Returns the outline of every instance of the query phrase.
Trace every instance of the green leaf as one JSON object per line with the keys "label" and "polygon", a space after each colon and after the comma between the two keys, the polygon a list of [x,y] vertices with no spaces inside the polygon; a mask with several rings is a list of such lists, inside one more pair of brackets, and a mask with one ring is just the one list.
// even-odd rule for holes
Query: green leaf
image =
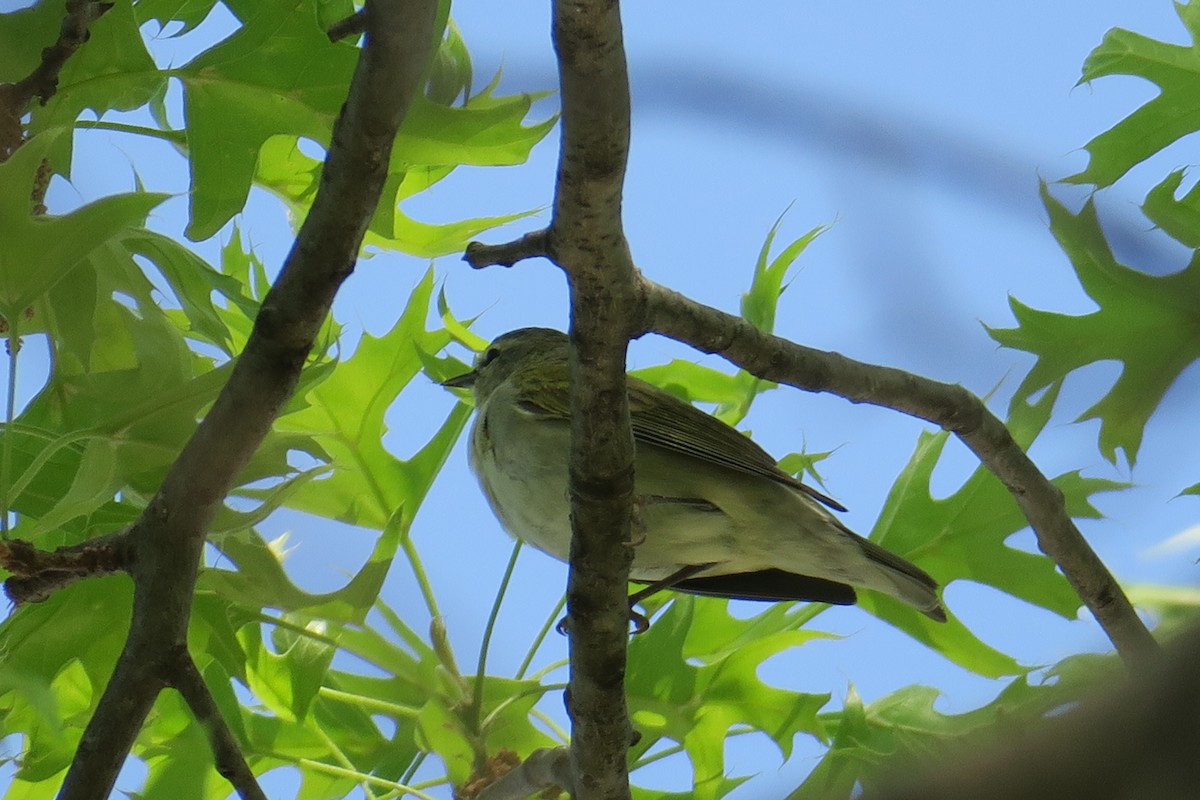
{"label": "green leaf", "polygon": [[[0,735],[21,734],[26,738],[19,777],[24,781],[36,782],[50,778],[68,766],[101,687],[107,683],[128,632],[132,598],[131,583],[125,575],[83,581],[55,593],[43,603],[22,606],[0,624]],[[55,703],[53,723],[44,717],[49,702]]]}
{"label": "green leaf", "polygon": [[[219,0],[137,0],[134,6],[134,10],[139,20],[143,22],[151,20],[157,21],[164,28],[171,22],[175,21],[184,23],[180,29],[170,34],[171,38],[180,37],[197,27],[208,15]],[[163,36],[161,31],[158,36]]]}
{"label": "green leaf", "polygon": [[227,598],[235,598],[251,606],[278,608],[329,621],[362,623],[378,596],[398,548],[404,530],[402,515],[397,512],[384,529],[367,561],[342,589],[316,594],[303,591],[292,582],[283,566],[283,538],[267,544],[254,530],[246,529],[231,533],[217,533],[211,537],[212,543],[237,566],[237,571],[211,568],[202,574],[200,587]]}
{"label": "green leaf", "polygon": [[1147,275],[1117,262],[1105,239],[1090,199],[1078,215],[1073,215],[1043,188],[1042,196],[1050,216],[1052,230],[1070,260],[1085,292],[1098,304],[1099,310],[1078,317],[1032,309],[1014,299],[1009,300],[1019,327],[988,331],[1002,345],[1034,353],[1039,358],[1018,389],[1018,396],[1027,397],[1085,365],[1112,360],[1122,362],[1122,373],[1106,396],[1082,414],[1079,419],[1101,419],[1100,450],[1113,463],[1120,448],[1130,465],[1134,465],[1146,422],[1178,375],[1200,355],[1200,263],[1196,257],[1181,271],[1165,276]]}
{"label": "green leaf", "polygon": [[[99,117],[111,110],[129,111],[148,103],[165,88],[167,76],[158,70],[145,46],[131,2],[119,2],[90,26],[87,44],[73,54],[59,74],[55,93],[44,106],[36,106],[32,111],[31,131],[38,132],[73,124],[85,109],[91,109]],[[0,15],[0,38],[5,38],[4,29],[11,25],[11,41],[26,58],[30,49],[48,47],[56,40],[63,10],[60,4],[43,2],[32,13],[42,24],[53,29],[22,30],[24,20],[10,20],[8,15]],[[70,161],[71,137],[64,137],[55,143],[55,154],[51,160],[56,171],[63,172]],[[29,72],[34,64],[30,64],[21,76]]]}
{"label": "green leaf", "polygon": [[[632,795],[635,800],[692,800],[695,796],[695,792],[677,792],[649,789],[637,786],[632,786]],[[706,792],[708,796],[719,798],[724,797],[747,781],[750,776],[731,778],[723,778],[709,783],[706,787]]]}
{"label": "green leaf", "polygon": [[810,243],[827,230],[828,226],[818,226],[789,243],[779,255],[768,262],[770,250],[783,219],[782,213],[770,230],[759,252],[750,290],[742,296],[741,309],[742,316],[758,328],[768,333],[773,333],[778,300],[786,287],[784,281],[794,262]]}
{"label": "green leaf", "polygon": [[778,463],[780,469],[793,475],[802,480],[810,479],[820,486],[824,488],[824,480],[815,465],[832,455],[834,450],[815,453],[802,452],[789,454],[780,459]]}
{"label": "green leaf", "polygon": [[1200,248],[1200,185],[1193,186],[1182,198],[1176,199],[1175,194],[1182,183],[1186,170],[1179,169],[1174,171],[1148,193],[1142,208],[1147,217],[1171,237],[1191,248]]}
{"label": "green leaf", "polygon": [[1156,638],[1165,643],[1174,635],[1190,630],[1195,624],[1200,603],[1200,590],[1192,586],[1146,585],[1142,584],[1128,587],[1127,592],[1132,603],[1139,609],[1146,609],[1157,616],[1158,620],[1155,626]]}
{"label": "green leaf", "polygon": [[[329,42],[307,0],[269,0],[244,17],[244,25],[230,37],[170,74],[183,82],[192,174],[190,239],[210,238],[243,206],[257,169],[267,185],[294,204],[307,206],[319,174],[319,165],[295,150],[298,136],[326,148],[359,52],[354,46]],[[389,192],[370,228],[376,235],[421,255],[439,255],[458,247],[474,233],[508,219],[475,220],[444,226],[428,226],[406,219],[395,207],[395,196],[406,172],[464,164],[489,165],[521,163],[554,123],[553,119],[525,127],[531,96],[473,99],[465,107],[451,108],[417,95],[397,138],[390,167]]]}
{"label": "green leaf", "polygon": [[527,126],[523,124],[536,95],[525,94],[501,98],[486,96],[473,97],[465,107],[450,107],[438,104],[418,93],[399,132],[393,154],[393,167],[422,165],[437,166],[460,164],[482,166],[512,165],[524,162],[531,148],[549,132],[557,121],[555,117]]}
{"label": "green leaf", "polygon": [[1079,84],[1110,75],[1126,75],[1144,78],[1157,86],[1161,93],[1106,132],[1094,138],[1085,146],[1091,156],[1087,168],[1066,180],[1072,183],[1091,183],[1101,187],[1111,185],[1131,168],[1165,147],[1200,127],[1200,45],[1196,42],[1200,30],[1200,3],[1176,3],[1176,9],[1193,42],[1182,46],[1157,41],[1124,29],[1111,29],[1085,62]]}
{"label": "green leaf", "polygon": [[219,295],[251,320],[257,314],[258,304],[245,294],[244,284],[232,276],[220,273],[201,258],[178,242],[163,235],[150,231],[139,231],[124,237],[123,243],[132,254],[145,258],[154,266],[168,283],[182,309],[188,324],[184,332],[215,345],[231,356],[235,353],[228,319],[233,313],[217,307],[213,301],[214,294]]}
{"label": "green leaf", "polygon": [[47,157],[61,131],[42,133],[23,145],[6,163],[0,164],[0,186],[14,187],[0,194],[0,231],[5,245],[0,250],[0,314],[12,323],[31,305],[67,276],[93,251],[132,228],[141,226],[149,212],[167,197],[161,194],[137,193],[111,196],[95,201],[65,215],[33,215],[29,195],[33,188],[43,158]]}
{"label": "green leaf", "polygon": [[788,648],[798,646],[826,634],[798,629],[802,618],[788,615],[786,606],[778,605],[749,620],[737,620],[727,614],[725,602],[697,603],[695,598],[676,598],[647,632],[630,641],[626,686],[631,718],[642,737],[633,754],[640,755],[664,737],[682,744],[693,765],[694,796],[701,800],[722,797],[725,740],[733,726],[745,725],[769,735],[785,757],[791,752],[793,736],[801,731],[821,737],[823,728],[816,715],[829,699],[827,695],[806,694],[772,687],[759,679],[756,672],[766,659]]}
{"label": "green leaf", "polygon": [[304,136],[326,146],[333,121],[343,101],[357,56],[356,49],[328,41],[304,0],[268,0],[235,33],[172,74],[184,83],[192,184],[190,193],[191,219],[186,235],[196,241],[214,235],[243,205],[248,194],[260,147],[274,134]]}
{"label": "green leaf", "polygon": [[335,467],[334,474],[306,486],[288,503],[290,507],[371,529],[382,530],[397,509],[401,509],[407,525],[469,416],[469,408],[461,404],[455,408],[430,442],[413,458],[406,461],[390,453],[381,442],[386,431],[384,416],[404,386],[420,374],[422,367],[421,351],[436,353],[451,340],[446,330],[425,331],[424,323],[430,307],[433,284],[432,272],[428,272],[412,293],[409,303],[394,327],[380,338],[364,334],[353,357],[337,365],[330,377],[306,395],[307,407],[282,417],[276,426],[281,430],[305,433],[326,451]]}
{"label": "green leaf", "polygon": [[63,9],[55,4],[42,2],[33,4],[28,7],[0,14],[0,82],[15,82],[28,76],[41,62],[41,51],[52,44],[57,38],[62,21]]}
{"label": "green leaf", "polygon": [[138,754],[146,763],[148,771],[144,786],[138,794],[139,800],[210,800],[213,788],[207,784],[218,781],[227,782],[215,773],[209,742],[203,727],[193,722],[191,713],[175,693],[161,693],[156,701],[152,725],[142,732],[138,745]]}
{"label": "green leaf", "polygon": [[20,531],[23,538],[36,539],[60,527],[66,522],[79,516],[91,513],[112,500],[115,492],[121,484],[116,473],[116,448],[111,442],[96,438],[87,443],[80,457],[79,466],[67,491],[48,511],[37,518],[36,523],[30,526],[22,525]]}
{"label": "green leaf", "polygon": [[[387,178],[378,207],[370,222],[365,244],[396,249],[421,257],[434,257],[462,251],[468,243],[484,231],[530,215],[533,211],[493,217],[474,218],[443,224],[431,224],[413,220],[400,210],[400,201],[430,187],[450,174],[452,167],[410,167],[393,165],[395,170]],[[321,175],[322,163],[298,150],[296,136],[273,136],[264,143],[259,153],[255,180],[278,196],[290,206],[294,226],[302,223],[314,196]]]}
{"label": "green leaf", "polygon": [[[710,367],[683,360],[676,359],[666,364],[636,370],[631,373],[689,402],[713,403],[732,406],[744,403],[746,391],[745,382],[739,378],[742,373],[732,375]],[[762,382],[765,389],[776,386],[768,382]]]}
{"label": "green leaf", "polygon": [[[922,567],[942,585],[962,579],[986,584],[1068,618],[1074,618],[1081,601],[1048,557],[1009,547],[1005,540],[1029,525],[1014,498],[993,474],[980,465],[957,491],[942,500],[931,496],[930,478],[950,434],[945,432],[921,434],[914,454],[893,485],[870,538]],[[983,643],[952,614],[947,623],[936,623],[895,600],[867,591],[860,592],[859,604],[966,668],[991,678],[1023,671],[1013,659]],[[1048,422],[1059,389],[1056,385],[1033,404],[1015,398],[1009,410],[1008,428],[1019,445],[1027,449]],[[1073,516],[1099,517],[1099,512],[1088,502],[1092,494],[1124,488],[1125,484],[1090,478],[1071,472],[1053,479],[1066,496],[1067,510]]]}
{"label": "green leaf", "polygon": [[461,785],[470,777],[474,760],[474,753],[469,735],[463,728],[461,720],[448,708],[444,698],[432,697],[422,708],[418,717],[420,738],[419,743],[423,749],[436,753],[444,763],[448,776],[457,784]]}
{"label": "green leaf", "polygon": [[461,33],[453,21],[449,21],[445,35],[435,54],[433,62],[430,66],[427,92],[427,96],[437,104],[449,106],[460,96],[466,98],[470,97],[473,74],[472,61]]}
{"label": "green leaf", "polygon": [[985,743],[993,737],[1022,736],[1038,721],[1075,700],[1102,679],[1113,677],[1116,666],[1113,658],[1088,655],[1069,657],[1048,671],[1041,682],[1033,684],[1027,676],[1016,677],[989,705],[962,714],[946,715],[933,708],[941,692],[926,686],[908,686],[867,705],[851,686],[842,710],[824,715],[835,733],[829,751],[801,786],[788,796],[787,800],[837,800],[850,797],[858,784],[869,795],[904,765],[943,752],[952,746],[961,748],[964,739]]}
{"label": "green leaf", "polygon": [[[761,393],[776,388],[777,384],[762,380],[742,370],[730,375],[713,368],[681,360],[674,360],[668,364],[637,370],[633,374],[687,401],[717,403],[713,416],[734,427],[746,417],[755,398]],[[786,288],[785,279],[795,261],[813,240],[828,228],[819,226],[789,243],[774,259],[770,259],[770,251],[783,220],[782,214],[770,229],[757,257],[751,288],[741,297],[741,315],[764,332],[773,333],[778,300]]]}
{"label": "green leaf", "polygon": [[[238,631],[238,638],[247,656],[246,667],[247,686],[273,713],[290,721],[304,720],[333,658],[335,647],[317,636],[300,636],[286,627],[276,626],[273,631],[273,643],[277,652],[273,652],[263,644],[259,626],[249,625]],[[311,621],[305,628],[319,635],[323,633],[323,625]],[[284,621],[291,619],[285,614]]]}

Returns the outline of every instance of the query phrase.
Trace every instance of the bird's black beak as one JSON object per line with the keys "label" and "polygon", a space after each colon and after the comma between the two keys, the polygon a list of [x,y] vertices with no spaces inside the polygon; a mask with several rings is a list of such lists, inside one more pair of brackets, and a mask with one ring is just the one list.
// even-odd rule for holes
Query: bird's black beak
{"label": "bird's black beak", "polygon": [[441,382],[441,386],[449,388],[459,388],[468,389],[472,388],[478,378],[478,373],[475,369],[462,375],[451,378]]}

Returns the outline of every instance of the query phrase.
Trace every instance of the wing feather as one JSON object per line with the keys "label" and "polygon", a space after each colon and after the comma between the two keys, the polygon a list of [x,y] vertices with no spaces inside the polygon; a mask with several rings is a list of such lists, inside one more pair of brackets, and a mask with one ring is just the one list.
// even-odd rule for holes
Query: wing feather
{"label": "wing feather", "polygon": [[[634,440],[740,472],[772,480],[797,490],[838,511],[847,510],[841,504],[779,469],[775,460],[747,436],[688,403],[640,379],[630,376],[627,382]],[[523,390],[516,401],[528,413],[565,420],[569,418],[569,396],[566,390],[566,364],[549,372],[541,365],[542,374],[522,377]]]}

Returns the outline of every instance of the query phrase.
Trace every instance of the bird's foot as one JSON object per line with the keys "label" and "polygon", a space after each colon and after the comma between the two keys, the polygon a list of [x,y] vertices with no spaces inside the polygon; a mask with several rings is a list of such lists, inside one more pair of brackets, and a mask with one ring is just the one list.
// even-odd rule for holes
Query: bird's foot
{"label": "bird's foot", "polygon": [[[629,619],[633,626],[632,635],[644,633],[649,627],[649,621],[647,617],[634,609],[631,604],[629,611]],[[564,636],[569,635],[570,625],[570,618],[567,614],[559,620],[555,625],[556,632]]]}

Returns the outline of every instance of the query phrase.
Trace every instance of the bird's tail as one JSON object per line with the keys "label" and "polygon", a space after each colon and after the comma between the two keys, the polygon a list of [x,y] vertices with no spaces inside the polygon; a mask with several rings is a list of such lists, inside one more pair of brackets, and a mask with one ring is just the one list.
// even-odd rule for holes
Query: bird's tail
{"label": "bird's tail", "polygon": [[937,594],[938,584],[925,572],[915,565],[865,538],[856,537],[868,559],[881,568],[877,573],[878,580],[870,587],[890,595],[915,608],[936,621],[943,622],[948,618]]}

